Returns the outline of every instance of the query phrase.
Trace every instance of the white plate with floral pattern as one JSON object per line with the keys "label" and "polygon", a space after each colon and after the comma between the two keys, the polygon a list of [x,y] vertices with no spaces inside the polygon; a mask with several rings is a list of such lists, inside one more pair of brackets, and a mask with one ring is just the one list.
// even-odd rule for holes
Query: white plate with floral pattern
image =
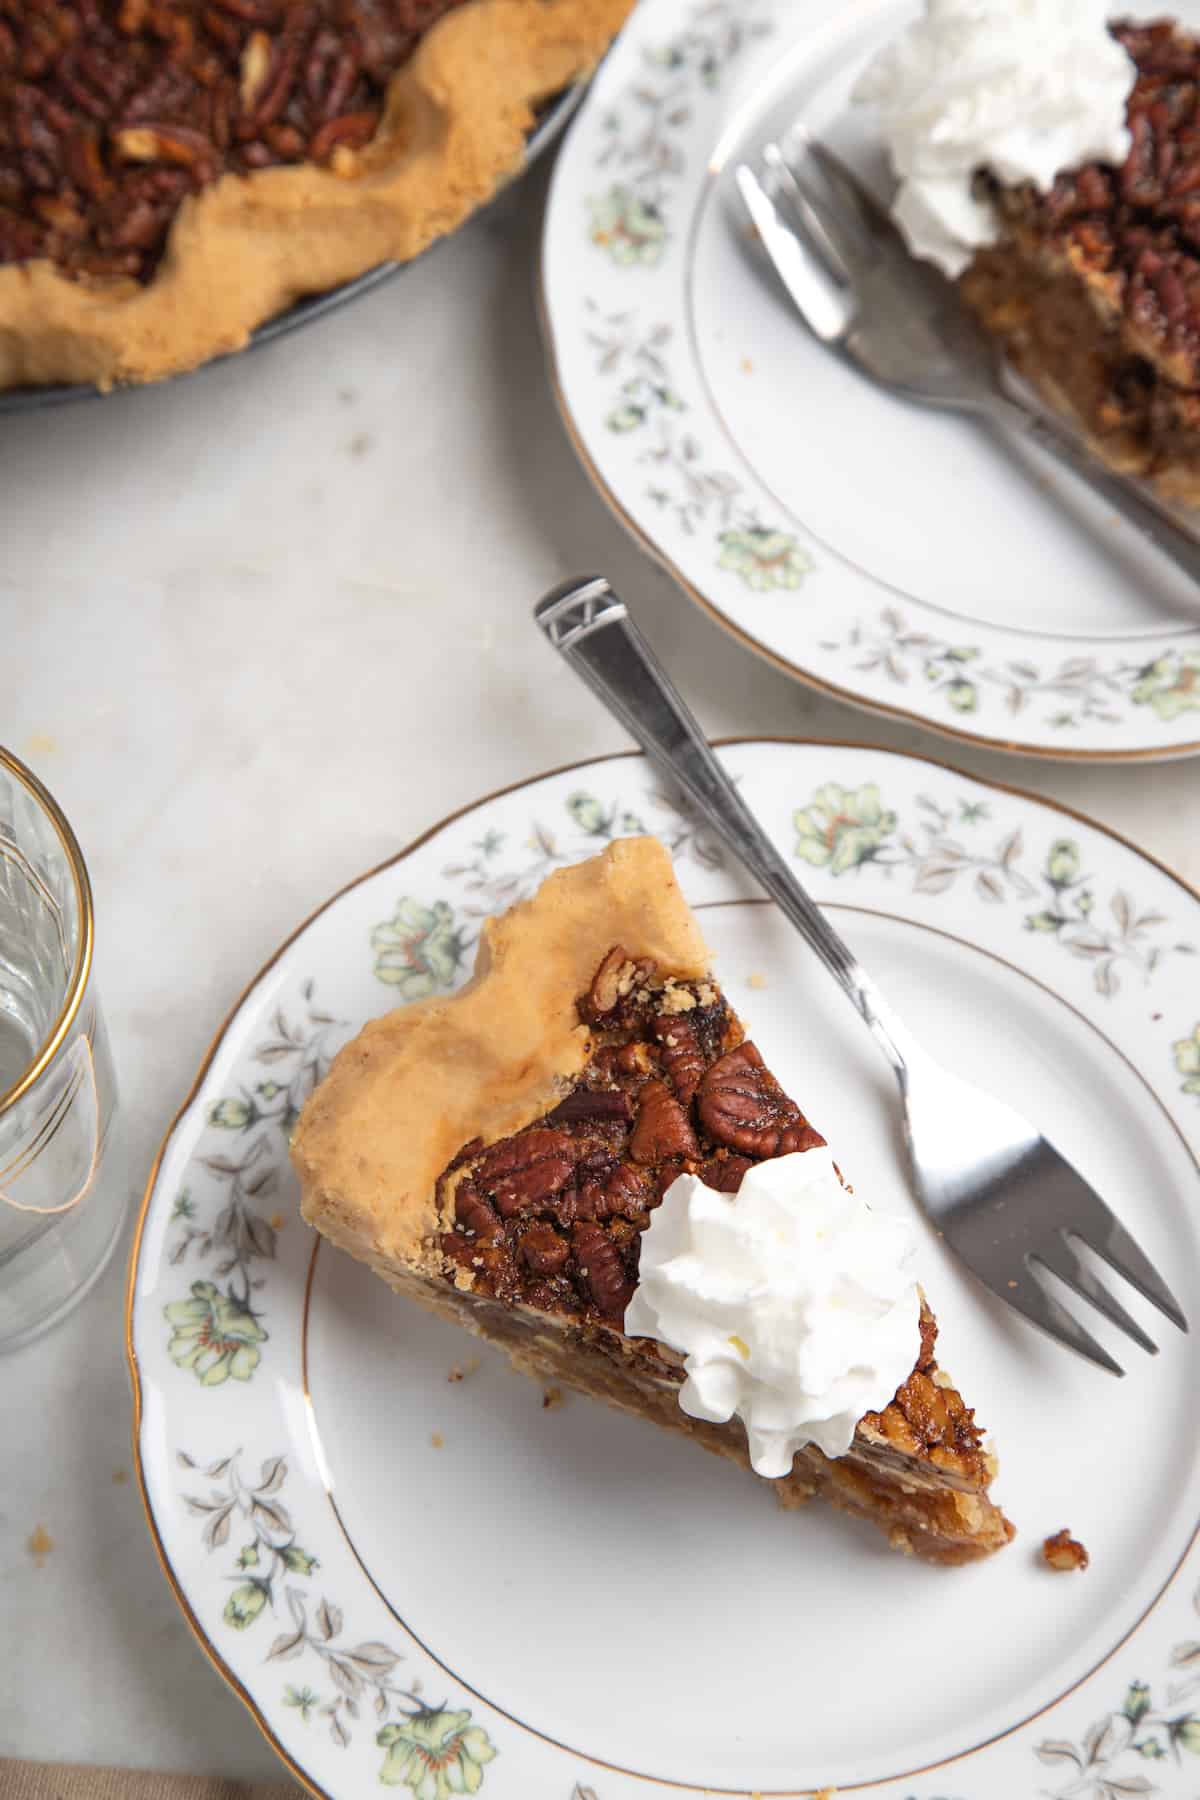
{"label": "white plate with floral pattern", "polygon": [[[1197,1348],[1127,1292],[1124,1299],[1162,1345],[1153,1359],[1094,1324],[1129,1370],[1118,1382],[1040,1338],[969,1281],[920,1222],[920,1272],[941,1321],[943,1355],[1000,1448],[999,1495],[1020,1533],[1004,1554],[962,1571],[923,1567],[826,1508],[785,1516],[751,1478],[587,1399],[542,1394],[496,1354],[397,1298],[367,1270],[317,1242],[300,1220],[285,1148],[291,1121],[338,1046],[369,1016],[465,980],[481,918],[616,836],[650,829],[670,845],[732,1003],[873,1203],[910,1211],[890,1077],[851,1009],[806,950],[632,755],[576,766],[479,802],[337,896],[281,949],[227,1020],[163,1146],[148,1188],[130,1274],[128,1326],[138,1473],[163,1567],[202,1645],[301,1781],[332,1800],[395,1786],[422,1800],[481,1791],[487,1800],[651,1800],[664,1794],[798,1795],[833,1786],[883,1800],[1113,1800],[1134,1794],[1193,1800],[1200,1777],[1200,1445],[1195,1428]],[[909,756],[838,744],[751,741],[722,752],[751,804],[923,1040],[1044,1124],[1106,1194],[1199,1321],[1200,896],[1113,835],[1049,804]],[[1051,1574],[1037,1555],[1042,1538],[1066,1525],[1092,1553],[1085,1574]]]}
{"label": "white plate with floral pattern", "polygon": [[[559,404],[585,467],[624,523],[718,622],[787,672],[856,704],[999,748],[1058,758],[1163,758],[1200,750],[1200,599],[1187,579],[1077,483],[1032,450],[1006,449],[966,421],[922,411],[878,390],[808,335],[750,243],[731,173],[799,114],[882,186],[886,181],[872,119],[848,99],[864,59],[906,21],[912,0],[844,0],[833,8],[780,0],[644,0],[598,75],[557,162],[544,228],[542,309]],[[1200,24],[1200,0],[1184,0],[1174,11]]]}

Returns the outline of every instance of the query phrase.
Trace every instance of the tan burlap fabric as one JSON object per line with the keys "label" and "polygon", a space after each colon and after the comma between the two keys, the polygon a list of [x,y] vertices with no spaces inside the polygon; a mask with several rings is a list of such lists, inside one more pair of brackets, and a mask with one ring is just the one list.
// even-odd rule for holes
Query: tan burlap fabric
{"label": "tan burlap fabric", "polygon": [[302,1800],[304,1790],[291,1781],[241,1782],[220,1778],[188,1776],[77,1765],[57,1765],[0,1759],[0,1800]]}

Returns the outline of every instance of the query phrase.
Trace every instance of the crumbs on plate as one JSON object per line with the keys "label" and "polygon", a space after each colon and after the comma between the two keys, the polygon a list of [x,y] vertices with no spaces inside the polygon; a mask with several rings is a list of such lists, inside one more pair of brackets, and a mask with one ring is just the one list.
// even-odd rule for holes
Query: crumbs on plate
{"label": "crumbs on plate", "polygon": [[1047,1566],[1058,1571],[1084,1570],[1088,1567],[1090,1559],[1086,1548],[1065,1528],[1045,1539],[1042,1548],[1042,1558]]}
{"label": "crumbs on plate", "polygon": [[564,1404],[564,1397],[561,1387],[552,1386],[542,1391],[542,1407],[546,1410],[556,1410]]}
{"label": "crumbs on plate", "polygon": [[54,1541],[42,1525],[38,1523],[29,1537],[27,1547],[37,1567],[43,1567],[46,1558],[55,1547]]}
{"label": "crumbs on plate", "polygon": [[431,1445],[435,1450],[439,1450],[444,1447],[444,1438],[441,1433],[436,1431],[431,1434]]}
{"label": "crumbs on plate", "polygon": [[747,978],[747,984],[751,989],[758,990],[764,990],[768,986],[766,977],[763,973],[756,971],[749,974]]}
{"label": "crumbs on plate", "polygon": [[467,1379],[481,1368],[481,1358],[473,1357],[461,1365],[453,1365],[448,1372],[447,1379],[449,1383],[459,1383]]}

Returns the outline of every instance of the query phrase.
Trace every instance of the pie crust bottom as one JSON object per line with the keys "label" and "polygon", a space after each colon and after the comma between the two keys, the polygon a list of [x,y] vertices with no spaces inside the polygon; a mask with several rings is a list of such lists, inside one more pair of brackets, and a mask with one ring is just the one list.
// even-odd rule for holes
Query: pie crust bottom
{"label": "pie crust bottom", "polygon": [[[679,1406],[677,1385],[637,1369],[619,1337],[588,1336],[553,1317],[492,1300],[372,1258],[372,1266],[396,1292],[505,1351],[514,1367],[538,1381],[564,1384],[619,1409],[692,1438],[710,1452],[751,1470],[744,1430],[736,1419],[724,1425],[691,1419]],[[946,1566],[978,1560],[1005,1546],[1013,1537],[1013,1528],[985,1492],[883,1444],[872,1443],[861,1428],[846,1456],[832,1461],[811,1445],[798,1453],[789,1476],[769,1481],[779,1505],[790,1510],[817,1496],[883,1530],[894,1548]],[[993,1458],[984,1480],[995,1474]]]}

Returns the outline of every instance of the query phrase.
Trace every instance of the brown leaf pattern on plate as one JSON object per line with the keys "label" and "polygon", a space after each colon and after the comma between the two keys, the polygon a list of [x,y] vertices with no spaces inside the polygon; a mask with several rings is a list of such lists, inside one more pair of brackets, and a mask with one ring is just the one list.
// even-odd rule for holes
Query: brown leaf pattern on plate
{"label": "brown leaf pattern on plate", "polygon": [[415,1689],[402,1687],[392,1678],[404,1657],[381,1640],[347,1641],[342,1607],[322,1592],[315,1598],[299,1582],[312,1584],[321,1563],[302,1546],[289,1511],[276,1497],[288,1478],[288,1457],[276,1454],[263,1460],[257,1479],[242,1475],[240,1451],[203,1463],[179,1450],[175,1459],[193,1482],[206,1481],[207,1491],[183,1493],[186,1510],[204,1523],[200,1537],[208,1553],[236,1550],[231,1567],[232,1588],[222,1612],[225,1626],[240,1633],[253,1629],[261,1619],[273,1615],[277,1629],[264,1654],[268,1663],[297,1663],[306,1658],[330,1684],[326,1694],[289,1682],[282,1703],[325,1723],[332,1741],[340,1748],[348,1747],[369,1703],[375,1733],[387,1720],[410,1721],[434,1716]]}
{"label": "brown leaf pattern on plate", "polygon": [[957,814],[923,794],[915,800],[919,817],[911,829],[902,829],[897,812],[884,807],[878,786],[869,782],[855,790],[827,782],[793,816],[796,857],[836,878],[868,867],[911,872],[913,894],[934,898],[969,880],[975,897],[986,904],[1042,903],[1022,916],[1025,930],[1053,935],[1066,952],[1091,964],[1093,988],[1106,999],[1121,991],[1123,969],[1133,970],[1148,982],[1166,956],[1193,955],[1196,947],[1188,941],[1162,941],[1171,922],[1164,914],[1142,906],[1122,888],[1101,900],[1083,863],[1080,841],[1065,836],[1050,841],[1039,870],[1029,871],[1024,834],[1019,827],[1005,832],[987,849],[965,839],[989,818],[989,802],[959,801]]}

